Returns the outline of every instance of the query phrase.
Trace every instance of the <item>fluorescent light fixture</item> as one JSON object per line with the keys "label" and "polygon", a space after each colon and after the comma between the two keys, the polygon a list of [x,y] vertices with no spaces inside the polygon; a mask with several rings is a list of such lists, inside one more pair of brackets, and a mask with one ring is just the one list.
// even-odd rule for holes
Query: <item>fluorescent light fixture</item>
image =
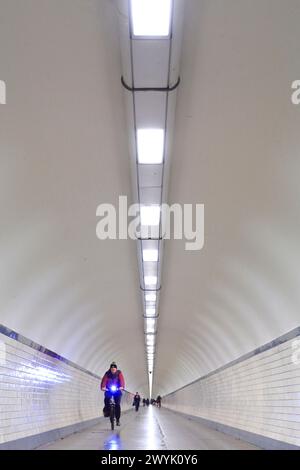
{"label": "fluorescent light fixture", "polygon": [[146,333],[150,334],[154,334],[155,333],[155,329],[154,325],[147,325],[146,329]]}
{"label": "fluorescent light fixture", "polygon": [[157,284],[157,276],[145,276],[144,280],[145,284],[145,285],[150,286],[150,285],[152,286]]}
{"label": "fluorescent light fixture", "polygon": [[156,310],[155,308],[146,308],[146,316],[152,317],[150,316],[155,316]]}
{"label": "fluorescent light fixture", "polygon": [[164,129],[137,129],[137,144],[138,162],[141,164],[160,164],[163,162],[164,146]]}
{"label": "fluorescent light fixture", "polygon": [[149,335],[151,334],[147,335],[146,336],[146,341],[155,342],[156,336],[154,335]]}
{"label": "fluorescent light fixture", "polygon": [[141,225],[146,226],[154,226],[159,225],[160,217],[160,206],[158,205],[145,205],[140,207],[140,219]]}
{"label": "fluorescent light fixture", "polygon": [[143,261],[148,262],[157,262],[158,260],[158,250],[156,249],[147,249],[143,250]]}
{"label": "fluorescent light fixture", "polygon": [[156,293],[152,293],[150,294],[146,294],[145,297],[145,301],[148,302],[155,302],[156,300]]}
{"label": "fluorescent light fixture", "polygon": [[131,0],[131,8],[132,18],[133,34],[136,36],[160,36],[164,37],[169,35],[170,31],[171,12],[172,0]]}
{"label": "fluorescent light fixture", "polygon": [[155,331],[154,326],[150,326],[152,327],[147,327],[147,333],[155,333]]}
{"label": "fluorescent light fixture", "polygon": [[146,343],[148,347],[154,346],[155,342],[154,338],[148,338]]}

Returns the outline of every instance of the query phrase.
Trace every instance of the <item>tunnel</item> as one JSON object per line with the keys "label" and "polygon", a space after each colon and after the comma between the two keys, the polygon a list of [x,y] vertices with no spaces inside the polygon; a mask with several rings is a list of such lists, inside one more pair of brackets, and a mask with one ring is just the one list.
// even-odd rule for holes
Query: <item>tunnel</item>
{"label": "tunnel", "polygon": [[[299,151],[300,105],[300,0],[51,0],[0,0],[0,450],[160,450],[300,450],[300,160]],[[110,384],[117,384],[115,396]],[[122,413],[118,417],[118,398]]]}

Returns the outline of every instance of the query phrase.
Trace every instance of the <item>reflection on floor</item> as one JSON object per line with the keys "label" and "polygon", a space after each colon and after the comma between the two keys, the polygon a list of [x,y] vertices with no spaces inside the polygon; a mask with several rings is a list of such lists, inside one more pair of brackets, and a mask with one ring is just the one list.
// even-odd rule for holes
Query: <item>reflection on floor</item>
{"label": "reflection on floor", "polygon": [[248,450],[249,449],[258,449],[254,446],[209,428],[182,415],[175,414],[167,410],[151,407],[141,408],[137,413],[133,411],[125,414],[121,418],[121,426],[114,431],[110,431],[110,423],[107,418],[97,426],[70,436],[50,444],[42,446],[38,450],[76,450],[189,450],[201,450],[234,449]]}

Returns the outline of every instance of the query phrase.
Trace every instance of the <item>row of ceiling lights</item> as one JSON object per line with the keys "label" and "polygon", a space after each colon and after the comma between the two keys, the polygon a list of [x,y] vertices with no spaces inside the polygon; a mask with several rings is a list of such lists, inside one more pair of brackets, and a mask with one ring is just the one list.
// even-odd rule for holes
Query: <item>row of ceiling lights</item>
{"label": "row of ceiling lights", "polygon": [[[156,248],[143,248],[148,245],[146,240],[142,245],[142,258],[145,290],[144,292],[145,318],[144,322],[147,362],[148,367],[150,396],[152,395],[152,387],[156,337],[158,310],[157,288],[158,278],[158,266],[155,264],[159,262],[159,241]],[[131,4],[132,22],[132,30],[134,36],[169,37],[171,24],[171,10],[172,4],[171,0],[144,1],[136,0],[132,0]],[[147,128],[145,129],[137,129],[136,133],[137,155],[138,163],[146,165],[162,165],[164,160],[165,138],[166,129],[160,128]],[[159,227],[161,214],[161,206],[153,204],[140,207],[140,213],[141,227],[151,227],[153,234],[153,227]],[[155,234],[159,239],[159,232]]]}
{"label": "row of ceiling lights", "polygon": [[[134,152],[136,160],[136,167],[137,197],[140,207],[141,237],[139,241],[139,250],[141,285],[144,309],[144,329],[150,393],[152,396],[152,384],[156,342],[161,263],[162,258],[161,221],[161,209],[163,196],[164,170],[166,155],[166,142],[168,115],[168,99],[169,91],[176,88],[169,88],[172,41],[172,18],[175,0],[128,0],[129,22],[129,38],[130,44],[127,49],[125,62],[129,62],[127,78],[131,81],[132,87],[126,84],[122,76],[122,84],[132,92],[132,100],[130,106],[132,110],[132,122],[134,130]],[[146,92],[147,98],[141,98]],[[156,98],[159,93],[160,97]]]}

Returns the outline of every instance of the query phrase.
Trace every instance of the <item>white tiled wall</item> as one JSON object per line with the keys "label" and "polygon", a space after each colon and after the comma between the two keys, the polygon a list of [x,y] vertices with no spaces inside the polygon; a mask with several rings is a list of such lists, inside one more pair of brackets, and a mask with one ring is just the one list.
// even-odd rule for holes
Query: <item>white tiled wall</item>
{"label": "white tiled wall", "polygon": [[[92,375],[71,365],[6,336],[0,333],[0,444],[10,441],[34,435],[93,419],[102,416],[103,402],[103,394],[100,390],[100,378]],[[132,400],[131,396],[125,392],[122,398],[122,411],[131,408]]]}
{"label": "white tiled wall", "polygon": [[299,338],[288,341],[214,373],[164,398],[163,402],[164,406],[177,411],[192,415],[290,444],[300,446],[300,343]]}

